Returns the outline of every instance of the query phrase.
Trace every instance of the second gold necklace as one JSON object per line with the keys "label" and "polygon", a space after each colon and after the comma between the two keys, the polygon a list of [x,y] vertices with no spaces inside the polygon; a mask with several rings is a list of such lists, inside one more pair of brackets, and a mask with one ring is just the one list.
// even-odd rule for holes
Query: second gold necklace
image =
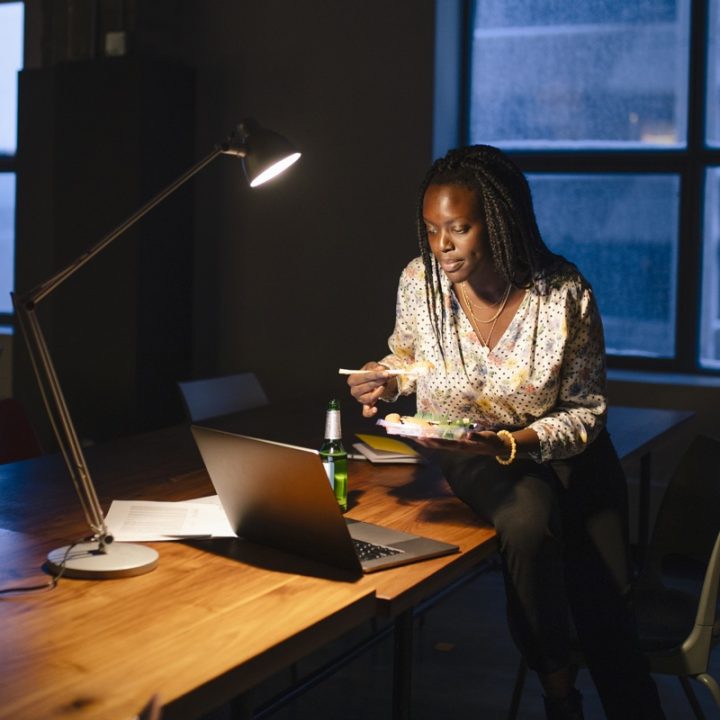
{"label": "second gold necklace", "polygon": [[[465,304],[470,313],[470,321],[482,345],[488,349],[497,320],[505,308],[510,294],[511,284],[508,284],[502,303],[499,309],[491,319],[483,321],[478,321],[475,315],[465,288],[465,282],[460,285]],[[483,338],[479,330],[479,322],[486,324],[492,323],[488,334],[487,338]]]}
{"label": "second gold necklace", "polygon": [[[500,306],[496,313],[490,318],[486,320],[480,320],[474,319],[481,324],[489,324],[495,321],[504,309],[510,294],[511,285],[509,282],[503,296],[500,302]],[[460,287],[466,304],[468,308],[473,315],[475,317],[472,308],[473,303],[470,300],[465,287],[466,283],[464,281]]]}

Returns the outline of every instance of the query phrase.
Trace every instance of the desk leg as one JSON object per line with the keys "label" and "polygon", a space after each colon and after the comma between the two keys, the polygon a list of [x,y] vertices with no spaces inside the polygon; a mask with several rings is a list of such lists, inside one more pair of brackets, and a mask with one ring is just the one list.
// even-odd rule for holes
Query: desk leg
{"label": "desk leg", "polygon": [[650,489],[651,483],[651,456],[649,452],[641,456],[640,465],[640,477],[638,507],[638,557],[637,559],[641,566],[644,561],[649,540]]}
{"label": "desk leg", "polygon": [[410,714],[412,675],[413,635],[413,613],[412,609],[404,612],[397,617],[394,623],[394,656],[393,679],[393,720],[409,720]]}

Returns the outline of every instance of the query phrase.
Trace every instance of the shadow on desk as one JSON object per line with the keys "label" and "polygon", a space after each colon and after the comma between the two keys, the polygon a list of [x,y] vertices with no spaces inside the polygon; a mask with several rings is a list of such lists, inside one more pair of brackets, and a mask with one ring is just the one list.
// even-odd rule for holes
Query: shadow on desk
{"label": "shadow on desk", "polygon": [[[402,471],[402,484],[392,487],[392,479],[387,470],[388,465],[384,465],[385,471],[382,480],[384,487],[388,488],[386,495],[395,499],[399,505],[410,505],[420,501],[430,500],[435,501],[444,497],[454,497],[447,485],[440,475],[436,473],[432,476],[426,471],[415,469],[411,475],[406,470],[407,466],[401,465]],[[347,498],[349,512],[361,506],[366,502],[373,502],[366,490],[352,488],[352,472],[349,481],[350,487]]]}
{"label": "shadow on desk", "polygon": [[216,538],[208,539],[183,540],[182,543],[194,548],[240,562],[247,565],[264,570],[318,578],[342,582],[353,582],[358,580],[362,575],[343,570],[306,558],[288,553],[282,550],[263,546],[237,538]]}

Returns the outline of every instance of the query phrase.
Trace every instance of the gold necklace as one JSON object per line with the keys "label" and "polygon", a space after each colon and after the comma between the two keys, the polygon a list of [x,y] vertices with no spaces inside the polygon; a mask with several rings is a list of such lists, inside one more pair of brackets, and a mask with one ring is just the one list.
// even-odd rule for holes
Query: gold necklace
{"label": "gold necklace", "polygon": [[[501,301],[499,301],[500,307],[492,317],[486,320],[477,320],[474,315],[474,312],[472,308],[473,303],[470,300],[466,290],[466,284],[464,281],[460,287],[467,306],[476,321],[481,324],[489,324],[495,322],[504,309],[509,297],[511,286],[509,282]],[[498,304],[489,306],[490,307],[494,307]]]}
{"label": "gold necklace", "polygon": [[498,318],[504,309],[510,294],[510,283],[508,286],[501,307],[492,320],[481,321],[487,323],[492,322],[487,338],[483,338],[482,334],[480,333],[478,323],[468,297],[463,283],[461,286],[461,290],[467,306],[470,312],[470,318],[471,324],[482,345],[489,350],[489,346],[494,329]]}
{"label": "gold necklace", "polygon": [[470,299],[470,304],[477,308],[481,309],[496,308],[502,303],[504,299],[504,294],[497,302],[484,304],[475,302]]}

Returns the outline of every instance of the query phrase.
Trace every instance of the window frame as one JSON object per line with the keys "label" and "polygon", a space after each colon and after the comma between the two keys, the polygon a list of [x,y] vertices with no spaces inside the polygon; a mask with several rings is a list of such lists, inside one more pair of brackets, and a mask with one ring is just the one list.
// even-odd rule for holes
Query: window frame
{"label": "window frame", "polygon": [[[0,173],[10,173],[14,174],[17,180],[18,168],[17,155],[0,154]],[[0,326],[8,326],[12,327],[14,324],[14,313],[10,312],[10,313],[0,311]]]}
{"label": "window frame", "polygon": [[[678,227],[677,299],[675,333],[675,356],[670,359],[608,354],[608,367],[621,369],[687,373],[702,375],[720,375],[720,369],[700,367],[703,220],[706,168],[720,165],[720,149],[705,146],[706,96],[706,66],[709,38],[710,0],[690,0],[688,77],[687,142],[686,148],[610,149],[522,149],[506,151],[525,173],[620,173],[669,173],[678,175],[680,180]],[[446,87],[442,104],[435,98],[433,151],[436,158],[452,147],[469,143],[469,105],[471,93],[470,71],[473,28],[473,0],[436,1],[436,79],[452,79],[455,96],[449,101]],[[454,75],[447,70],[455,66]]]}
{"label": "window frame", "polygon": [[[19,167],[17,147],[15,154],[9,154],[0,152],[0,173],[11,173],[15,175],[17,187],[17,178]],[[15,323],[15,315],[11,312],[0,312],[0,326],[7,327],[14,327]],[[0,0],[0,4],[11,4],[20,0]],[[25,17],[27,12],[27,6],[24,10]],[[23,27],[23,36],[26,30]],[[17,199],[16,201],[16,209],[17,207]],[[17,220],[15,224],[17,228]]]}

